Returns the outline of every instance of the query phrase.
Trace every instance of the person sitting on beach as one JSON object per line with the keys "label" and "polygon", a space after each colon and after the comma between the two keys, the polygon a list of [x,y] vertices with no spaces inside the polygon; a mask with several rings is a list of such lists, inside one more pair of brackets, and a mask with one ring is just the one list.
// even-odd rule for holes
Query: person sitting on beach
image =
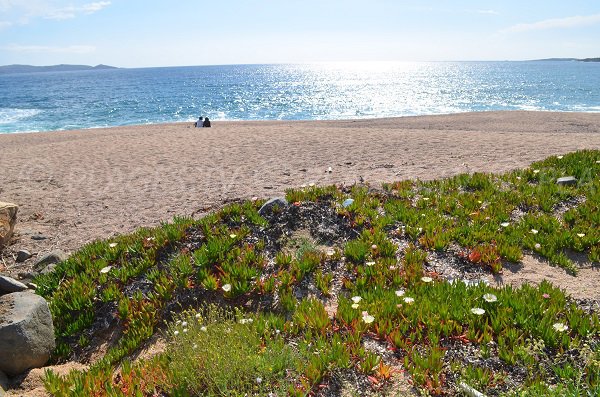
{"label": "person sitting on beach", "polygon": [[198,121],[196,121],[194,125],[195,125],[195,127],[199,128],[203,127],[203,118],[201,117],[199,117]]}
{"label": "person sitting on beach", "polygon": [[204,120],[203,124],[201,125],[204,127],[211,127],[211,125],[210,121],[208,117],[207,116]]}

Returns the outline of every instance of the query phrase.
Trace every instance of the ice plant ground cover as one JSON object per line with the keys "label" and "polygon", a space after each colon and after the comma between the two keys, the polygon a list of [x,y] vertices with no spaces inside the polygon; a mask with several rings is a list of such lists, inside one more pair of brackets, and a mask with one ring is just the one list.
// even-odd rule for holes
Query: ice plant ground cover
{"label": "ice plant ground cover", "polygon": [[[257,213],[264,200],[231,204],[199,220],[177,218],[171,223],[88,245],[36,281],[39,293],[49,299],[58,341],[54,362],[102,357],[90,363],[90,369],[60,377],[48,370],[45,379],[46,389],[55,396],[106,396],[274,395],[393,395],[399,378],[406,372],[414,392],[432,395],[458,395],[461,382],[488,395],[525,396],[600,395],[600,326],[596,303],[585,307],[546,281],[537,286],[494,288],[483,283],[446,280],[429,266],[433,257],[442,255],[468,269],[500,273],[503,263],[520,261],[524,253],[535,254],[576,275],[577,267],[568,254],[575,252],[597,267],[600,261],[600,151],[582,151],[551,158],[502,175],[474,173],[436,181],[400,181],[375,189],[365,185],[346,187],[311,186],[287,191],[288,208],[275,208],[263,217]],[[157,334],[168,342],[165,351],[147,360],[131,358]],[[290,235],[300,229],[308,231],[314,242],[307,240],[294,251],[289,248]],[[576,176],[577,185],[557,185],[557,177]]]}

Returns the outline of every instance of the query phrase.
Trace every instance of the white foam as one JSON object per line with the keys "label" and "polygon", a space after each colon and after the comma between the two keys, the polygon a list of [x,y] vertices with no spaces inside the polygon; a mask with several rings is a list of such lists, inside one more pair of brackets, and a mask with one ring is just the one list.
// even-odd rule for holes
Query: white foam
{"label": "white foam", "polygon": [[10,124],[26,118],[34,116],[42,112],[41,110],[37,109],[26,109],[4,108],[0,108],[0,124]]}

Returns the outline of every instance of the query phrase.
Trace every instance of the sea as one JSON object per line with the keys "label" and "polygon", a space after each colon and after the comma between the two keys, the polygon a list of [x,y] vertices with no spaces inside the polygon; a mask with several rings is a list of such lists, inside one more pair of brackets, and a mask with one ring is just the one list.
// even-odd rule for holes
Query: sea
{"label": "sea", "polygon": [[194,121],[200,116],[209,117],[214,123],[223,120],[321,120],[358,119],[487,111],[522,110],[582,112],[600,112],[600,63],[571,61],[529,61],[521,62],[398,62],[243,65],[145,68],[10,74],[0,75],[0,133],[68,130],[130,125]]}

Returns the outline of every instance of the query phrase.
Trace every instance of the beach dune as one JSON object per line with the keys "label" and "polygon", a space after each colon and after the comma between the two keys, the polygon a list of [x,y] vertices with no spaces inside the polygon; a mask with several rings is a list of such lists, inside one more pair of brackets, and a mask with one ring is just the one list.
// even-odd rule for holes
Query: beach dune
{"label": "beach dune", "polygon": [[353,184],[363,179],[375,186],[381,183],[413,178],[428,179],[446,177],[466,172],[504,172],[550,156],[582,149],[600,149],[600,114],[579,113],[519,112],[493,112],[367,120],[331,121],[267,121],[213,122],[213,128],[196,129],[191,123],[134,126],[76,131],[0,135],[0,200],[14,202],[20,206],[17,232],[20,237],[18,247],[38,252],[56,248],[72,252],[91,240],[132,231],[141,226],[151,226],[177,215],[200,215],[231,200],[255,197],[266,198],[283,194],[285,189],[311,183],[322,185],[337,184]]}

